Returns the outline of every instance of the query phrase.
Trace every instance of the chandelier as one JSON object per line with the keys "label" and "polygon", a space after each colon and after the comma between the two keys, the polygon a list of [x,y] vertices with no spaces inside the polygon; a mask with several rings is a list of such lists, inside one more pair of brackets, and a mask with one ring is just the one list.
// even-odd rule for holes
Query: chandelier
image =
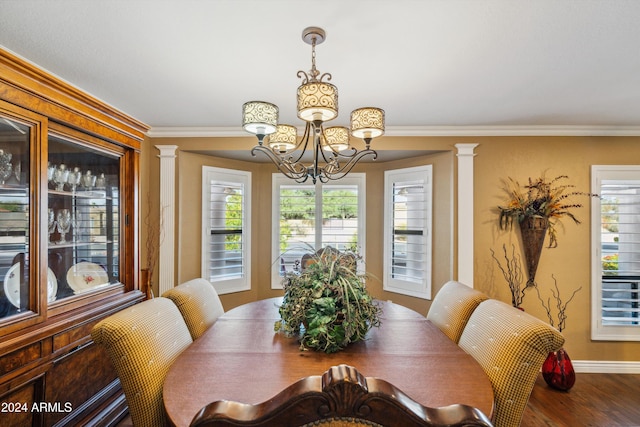
{"label": "chandelier", "polygon": [[[359,108],[351,112],[350,129],[342,126],[325,127],[324,123],[335,119],[338,115],[338,88],[327,81],[331,81],[331,73],[320,73],[316,68],[316,58],[315,47],[326,39],[326,34],[323,29],[316,27],[307,27],[302,34],[302,39],[312,47],[311,61],[312,65],[310,72],[298,71],[297,76],[303,80],[297,91],[297,116],[305,122],[305,128],[302,137],[299,141],[296,126],[278,123],[279,108],[271,103],[260,101],[251,101],[243,104],[243,128],[248,132],[257,135],[258,143],[251,151],[254,157],[258,151],[264,154],[277,166],[279,171],[288,177],[300,183],[311,179],[313,183],[339,179],[347,175],[362,158],[369,156],[376,160],[378,154],[369,147],[373,138],[383,135],[385,115],[384,110],[372,107]],[[365,150],[357,151],[350,143],[350,135],[365,140]],[[308,149],[313,151],[313,160],[311,164],[303,164],[303,156]]]}

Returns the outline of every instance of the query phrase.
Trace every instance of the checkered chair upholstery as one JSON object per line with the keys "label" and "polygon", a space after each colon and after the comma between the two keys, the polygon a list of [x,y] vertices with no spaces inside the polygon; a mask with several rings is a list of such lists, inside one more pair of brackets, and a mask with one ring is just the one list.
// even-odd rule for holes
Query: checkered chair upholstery
{"label": "checkered chair upholstery", "polygon": [[170,289],[163,293],[162,296],[173,301],[181,313],[194,340],[201,336],[224,312],[223,306],[217,293],[212,284],[204,278],[197,278]]}
{"label": "checkered chair upholstery", "polygon": [[542,364],[550,352],[558,350],[564,343],[564,338],[558,331],[544,322],[526,313],[500,301],[490,299],[479,304],[471,316],[459,340],[459,346],[476,359],[483,368],[492,383],[494,392],[495,408],[493,420],[496,427],[515,427],[519,425]]}
{"label": "checkered chair upholstery", "polygon": [[481,302],[487,300],[489,297],[483,293],[459,282],[455,281],[449,281],[440,289],[433,300],[426,318],[433,323],[453,341],[457,343],[472,313]]}
{"label": "checkered chair upholstery", "polygon": [[166,424],[162,398],[162,387],[169,368],[180,353],[192,343],[191,335],[179,311],[171,301],[165,298],[155,298],[140,303],[116,313],[104,319],[94,326],[91,333],[94,342],[105,348],[115,368],[121,383],[129,409],[133,425],[137,427],[158,427]]}

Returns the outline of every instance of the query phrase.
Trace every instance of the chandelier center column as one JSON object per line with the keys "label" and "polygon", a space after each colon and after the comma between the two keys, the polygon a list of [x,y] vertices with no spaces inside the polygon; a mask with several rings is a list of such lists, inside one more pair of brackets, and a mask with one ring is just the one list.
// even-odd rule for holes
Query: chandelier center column
{"label": "chandelier center column", "polygon": [[158,285],[159,295],[174,287],[175,256],[174,243],[175,238],[174,234],[175,226],[175,174],[176,145],[158,145],[154,146],[160,151],[159,157],[160,161],[160,202],[159,223],[161,227],[161,233],[158,264],[159,278]]}

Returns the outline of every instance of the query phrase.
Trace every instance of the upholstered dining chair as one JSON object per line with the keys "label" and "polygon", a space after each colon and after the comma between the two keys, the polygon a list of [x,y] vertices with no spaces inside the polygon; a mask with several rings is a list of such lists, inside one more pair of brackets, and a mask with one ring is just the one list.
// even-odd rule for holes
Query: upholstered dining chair
{"label": "upholstered dining chair", "polygon": [[412,399],[392,384],[382,379],[364,376],[353,367],[345,364],[331,367],[322,375],[308,376],[294,383],[267,401],[257,404],[248,404],[224,400],[210,403],[198,412],[191,423],[191,427],[238,426],[300,426],[304,427],[317,426],[329,427],[356,426],[400,426],[407,427],[430,426],[492,426],[491,422],[479,409],[459,404],[436,408],[425,407]]}
{"label": "upholstered dining chair", "polygon": [[495,406],[493,421],[497,427],[515,427],[519,425],[542,364],[550,352],[558,350],[564,343],[564,338],[557,330],[546,323],[518,309],[499,301],[491,299],[479,304],[471,316],[459,340],[459,346],[476,359],[483,368],[493,385]]}
{"label": "upholstered dining chair", "polygon": [[457,343],[472,313],[481,302],[490,298],[483,293],[457,281],[449,281],[443,285],[434,298],[427,314],[427,319],[433,323],[453,341]]}
{"label": "upholstered dining chair", "polygon": [[181,313],[194,340],[201,336],[224,312],[221,301],[216,291],[211,283],[205,279],[201,278],[197,278],[183,283],[164,292],[162,296],[173,301]]}
{"label": "upholstered dining chair", "polygon": [[129,307],[102,320],[93,327],[91,334],[94,342],[105,348],[114,366],[121,383],[129,409],[133,425],[137,427],[157,427],[165,425],[165,417],[162,400],[162,387],[169,368],[180,353],[192,343],[191,335],[179,311],[172,301],[159,297]]}

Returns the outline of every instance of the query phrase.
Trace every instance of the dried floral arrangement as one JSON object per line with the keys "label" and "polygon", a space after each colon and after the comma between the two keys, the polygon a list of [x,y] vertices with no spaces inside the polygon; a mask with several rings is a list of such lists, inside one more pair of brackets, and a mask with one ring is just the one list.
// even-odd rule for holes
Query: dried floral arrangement
{"label": "dried floral arrangement", "polygon": [[555,321],[551,313],[552,307],[551,297],[547,298],[546,304],[543,299],[537,286],[536,289],[538,297],[542,305],[546,312],[550,325],[556,327],[561,332],[563,331],[566,325],[566,321],[567,317],[566,313],[566,309],[568,305],[582,288],[582,287],[575,289],[569,298],[564,303],[562,300],[556,278],[552,274],[555,290],[551,288],[551,292],[557,311],[557,324]]}
{"label": "dried floral arrangement", "polygon": [[563,180],[569,179],[568,175],[561,175],[549,180],[544,175],[536,179],[528,178],[528,185],[522,185],[517,181],[509,177],[507,181],[503,181],[503,188],[508,196],[508,205],[499,207],[499,225],[502,230],[512,227],[514,222],[520,223],[527,217],[535,217],[545,219],[548,225],[550,239],[549,248],[558,247],[556,225],[563,217],[568,217],[577,224],[581,224],[579,220],[570,210],[582,207],[582,204],[571,202],[570,198],[577,196],[599,197],[598,195],[574,190],[575,186],[571,184],[562,184]]}
{"label": "dried floral arrangement", "polygon": [[163,232],[163,225],[162,220],[164,216],[164,208],[161,208],[159,218],[158,220],[154,220],[151,215],[151,197],[149,193],[147,196],[147,211],[144,220],[144,224],[147,233],[145,242],[146,252],[146,257],[147,283],[141,284],[149,289],[144,289],[150,299],[154,297],[152,287],[151,287],[153,276],[159,256],[159,250],[164,237]]}
{"label": "dried floral arrangement", "polygon": [[515,245],[512,245],[512,249],[511,256],[508,254],[506,245],[503,245],[504,266],[500,261],[493,250],[490,249],[492,257],[496,262],[506,281],[510,289],[513,307],[520,308],[525,294],[525,290],[529,287],[528,282],[523,287],[524,275],[520,258],[516,253]]}

